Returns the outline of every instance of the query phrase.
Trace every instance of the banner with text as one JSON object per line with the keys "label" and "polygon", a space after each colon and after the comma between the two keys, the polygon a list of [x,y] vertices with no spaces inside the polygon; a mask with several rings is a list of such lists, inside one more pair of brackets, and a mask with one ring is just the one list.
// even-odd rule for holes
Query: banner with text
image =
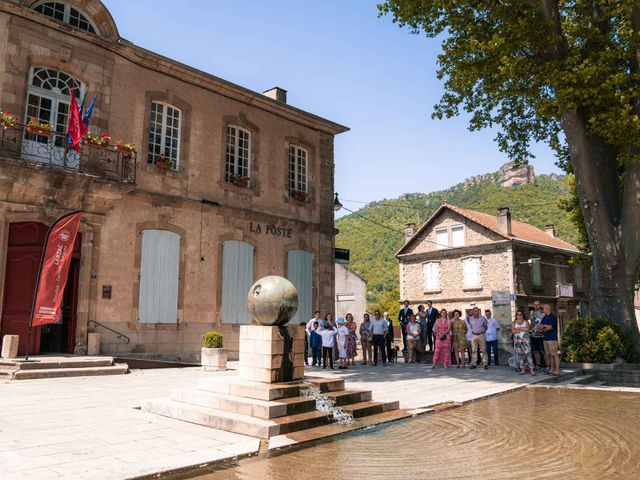
{"label": "banner with text", "polygon": [[32,322],[33,326],[56,323],[61,319],[61,310],[63,294],[66,284],[71,258],[79,227],[82,212],[78,211],[59,218],[50,229],[45,243],[33,314]]}

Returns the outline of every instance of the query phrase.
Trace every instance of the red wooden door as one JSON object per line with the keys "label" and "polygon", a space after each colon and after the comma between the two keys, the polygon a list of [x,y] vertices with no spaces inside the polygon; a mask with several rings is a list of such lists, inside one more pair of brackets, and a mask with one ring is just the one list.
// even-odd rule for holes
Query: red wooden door
{"label": "red wooden door", "polygon": [[[30,316],[38,269],[45,237],[48,227],[40,223],[27,222],[11,224],[10,226],[5,279],[4,298],[1,325],[1,335],[11,334],[19,335],[19,355],[25,355],[28,332],[28,324]],[[29,351],[34,354],[39,353],[40,337],[40,329],[37,327],[33,329]]]}
{"label": "red wooden door", "polygon": [[69,270],[67,283],[63,297],[62,312],[61,352],[73,354],[75,349],[77,314],[77,303],[79,283],[79,269],[80,263],[74,252],[74,256],[71,261]]}

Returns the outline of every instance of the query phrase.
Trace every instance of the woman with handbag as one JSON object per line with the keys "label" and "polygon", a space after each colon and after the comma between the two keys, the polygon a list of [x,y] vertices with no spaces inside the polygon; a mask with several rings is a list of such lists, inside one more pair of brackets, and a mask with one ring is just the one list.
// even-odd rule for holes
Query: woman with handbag
{"label": "woman with handbag", "polygon": [[435,351],[433,357],[433,362],[432,369],[435,369],[438,363],[442,363],[445,370],[451,363],[451,330],[452,326],[448,317],[448,313],[446,309],[442,309],[440,312],[440,316],[436,321],[434,327],[434,331],[436,338],[436,342]]}

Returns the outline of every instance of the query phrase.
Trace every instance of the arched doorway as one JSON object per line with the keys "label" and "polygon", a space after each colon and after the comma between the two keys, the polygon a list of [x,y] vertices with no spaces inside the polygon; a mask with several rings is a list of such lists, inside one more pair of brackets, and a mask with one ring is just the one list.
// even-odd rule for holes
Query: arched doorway
{"label": "arched doorway", "polygon": [[[20,222],[10,224],[7,253],[3,307],[0,325],[1,335],[19,335],[19,355],[25,355],[28,335],[28,325],[37,278],[39,264],[48,227],[42,223],[32,222]],[[35,354],[42,352],[55,353],[73,353],[75,345],[77,299],[78,293],[81,239],[79,234],[74,247],[68,279],[63,298],[62,319],[58,324],[33,328],[29,352]]]}

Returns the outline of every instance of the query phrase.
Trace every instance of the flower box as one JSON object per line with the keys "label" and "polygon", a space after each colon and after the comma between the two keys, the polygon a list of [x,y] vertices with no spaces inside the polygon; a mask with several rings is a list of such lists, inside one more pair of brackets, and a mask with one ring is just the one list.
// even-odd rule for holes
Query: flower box
{"label": "flower box", "polygon": [[9,112],[10,111],[1,111],[0,109],[0,125],[3,129],[7,129],[12,128],[16,125],[17,121],[17,117]]}
{"label": "flower box", "polygon": [[172,168],[172,166],[171,162],[164,160],[156,160],[156,166],[161,169],[166,170],[168,170]]}
{"label": "flower box", "polygon": [[306,192],[297,191],[294,191],[290,192],[290,197],[298,201],[302,202],[306,202],[308,198],[309,194]]}
{"label": "flower box", "polygon": [[237,186],[245,188],[249,187],[250,183],[250,178],[244,176],[238,175],[233,177],[232,178],[232,183]]}
{"label": "flower box", "polygon": [[46,137],[50,137],[53,133],[52,129],[50,129],[34,126],[27,126],[26,129],[28,133],[35,135]]}
{"label": "flower box", "polygon": [[83,138],[83,144],[93,147],[103,148],[109,145],[111,137],[104,132],[100,135],[88,133]]}
{"label": "flower box", "polygon": [[134,144],[123,143],[120,141],[113,147],[116,152],[128,154],[135,153],[136,149]]}

